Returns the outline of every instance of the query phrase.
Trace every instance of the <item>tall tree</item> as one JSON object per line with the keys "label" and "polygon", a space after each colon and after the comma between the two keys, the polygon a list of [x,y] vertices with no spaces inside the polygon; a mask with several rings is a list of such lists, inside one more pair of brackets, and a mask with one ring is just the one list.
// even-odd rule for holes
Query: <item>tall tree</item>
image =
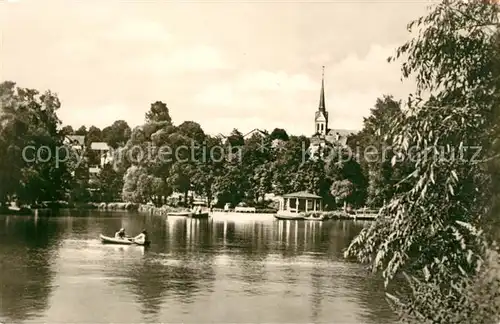
{"label": "tall tree", "polygon": [[76,135],[85,136],[87,135],[87,128],[84,126],[82,126],[76,130],[74,134]]}
{"label": "tall tree", "polygon": [[87,159],[90,166],[97,166],[101,164],[101,152],[92,149],[91,147],[93,142],[102,142],[103,138],[101,129],[95,126],[91,126],[88,130],[85,138],[86,154]]}
{"label": "tall tree", "polygon": [[310,158],[307,152],[310,142],[308,138],[301,136],[302,137],[291,136],[289,140],[282,146],[278,147],[272,151],[273,157],[273,171],[274,175],[273,180],[273,189],[276,194],[283,194],[293,192],[296,188],[300,187],[300,184],[290,181],[290,176],[298,173],[299,167]]}
{"label": "tall tree", "polygon": [[71,135],[75,134],[75,132],[72,127],[72,126],[67,125],[62,128],[61,133],[65,135]]}
{"label": "tall tree", "polygon": [[403,165],[391,166],[391,160],[394,155],[390,138],[386,138],[392,127],[391,122],[400,115],[402,114],[400,101],[396,101],[392,96],[385,95],[381,98],[377,98],[376,102],[370,113],[369,117],[364,118],[363,129],[355,135],[349,138],[348,144],[350,145],[352,151],[359,153],[358,159],[364,174],[364,177],[368,179],[368,205],[375,207],[381,207],[384,201],[388,201],[394,193],[394,187],[401,179],[395,167],[403,168]]}
{"label": "tall tree", "polygon": [[197,145],[201,145],[205,140],[206,135],[201,127],[198,123],[191,121],[186,121],[182,123],[177,127],[177,132],[193,140]]}
{"label": "tall tree", "polygon": [[151,184],[150,179],[145,168],[138,166],[131,166],[126,172],[124,176],[124,183],[122,191],[122,196],[123,200],[128,202],[143,203],[147,202],[151,197]]}
{"label": "tall tree", "polygon": [[116,120],[112,125],[107,127],[102,130],[102,138],[108,145],[114,149],[116,149],[121,146],[125,145],[130,137],[131,133],[131,129],[125,120]]}
{"label": "tall tree", "polygon": [[278,140],[286,141],[290,138],[289,137],[287,133],[284,129],[279,128],[275,128],[271,133],[270,136],[270,140],[272,141],[277,139]]}
{"label": "tall tree", "polygon": [[240,147],[244,145],[245,143],[243,135],[239,130],[235,129],[233,129],[229,136],[228,136],[226,140],[226,144],[232,147]]}
{"label": "tall tree", "polygon": [[96,187],[98,189],[100,198],[99,200],[107,203],[115,201],[119,201],[121,197],[123,186],[123,174],[122,174],[113,168],[112,164],[105,164],[102,169],[98,176]]}
{"label": "tall tree", "polygon": [[0,203],[16,198],[22,202],[33,203],[43,200],[53,200],[64,199],[71,181],[70,172],[67,164],[63,161],[67,160],[66,152],[60,149],[63,145],[64,135],[59,129],[60,123],[56,112],[60,107],[59,99],[54,93],[47,91],[40,95],[37,90],[17,87],[14,82],[5,82],[0,85],[0,153],[3,157],[0,162]]}
{"label": "tall tree", "polygon": [[146,123],[155,122],[166,122],[170,124],[171,122],[171,118],[169,112],[169,110],[166,104],[160,101],[157,101],[151,104],[150,109],[145,115]]}
{"label": "tall tree", "polygon": [[202,153],[202,156],[196,165],[194,175],[192,181],[193,189],[199,194],[206,196],[210,204],[217,193],[217,179],[224,176],[224,151],[222,150],[222,143],[220,139],[208,136],[205,139],[205,149]]}

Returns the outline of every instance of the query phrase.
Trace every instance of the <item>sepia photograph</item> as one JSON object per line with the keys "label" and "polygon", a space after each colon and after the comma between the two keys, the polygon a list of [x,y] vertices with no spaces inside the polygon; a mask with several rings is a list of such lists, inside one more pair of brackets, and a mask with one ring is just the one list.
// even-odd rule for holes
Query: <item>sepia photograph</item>
{"label": "sepia photograph", "polygon": [[79,323],[175,323],[500,324],[500,89],[500,2],[495,0],[266,0],[127,0],[113,1],[43,0],[0,0],[0,324]]}

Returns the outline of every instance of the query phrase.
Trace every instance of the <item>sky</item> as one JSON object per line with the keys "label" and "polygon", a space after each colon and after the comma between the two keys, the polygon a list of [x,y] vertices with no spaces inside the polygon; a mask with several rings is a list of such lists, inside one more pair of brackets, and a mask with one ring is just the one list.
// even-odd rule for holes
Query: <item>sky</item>
{"label": "sky", "polygon": [[0,1],[0,81],[13,80],[18,86],[52,91],[58,94],[62,104],[58,114],[64,125],[105,127],[120,119],[127,121],[131,127],[143,124],[145,113],[154,101],[166,102],[175,125],[187,120],[197,121],[208,134],[228,134],[234,127],[245,133],[255,128],[270,130],[280,127],[295,135],[311,135],[314,131],[314,114],[318,107],[322,69],[325,65],[325,93],[331,128],[358,130],[378,97],[388,93],[403,99],[414,88],[412,82],[401,82],[400,63],[388,63],[387,58],[410,37],[405,25],[425,13],[430,1],[242,1],[100,1],[92,0],[84,1]]}

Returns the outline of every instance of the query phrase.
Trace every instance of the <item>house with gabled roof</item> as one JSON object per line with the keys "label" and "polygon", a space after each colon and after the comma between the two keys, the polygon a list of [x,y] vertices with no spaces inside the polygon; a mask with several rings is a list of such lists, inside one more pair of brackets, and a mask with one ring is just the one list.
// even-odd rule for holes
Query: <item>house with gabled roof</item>
{"label": "house with gabled roof", "polygon": [[[100,155],[100,165],[101,169],[105,164],[111,163],[113,160],[113,155],[112,148],[105,142],[92,142],[91,145],[91,150],[98,151]],[[99,171],[94,171],[97,172]]]}
{"label": "house with gabled roof", "polygon": [[83,148],[85,145],[85,136],[79,135],[66,135],[63,141],[64,144],[69,146],[73,149],[79,149],[77,150],[83,149]]}
{"label": "house with gabled roof", "polygon": [[243,137],[245,140],[250,138],[254,135],[262,136],[264,137],[268,135],[268,133],[267,131],[256,128],[243,135]]}

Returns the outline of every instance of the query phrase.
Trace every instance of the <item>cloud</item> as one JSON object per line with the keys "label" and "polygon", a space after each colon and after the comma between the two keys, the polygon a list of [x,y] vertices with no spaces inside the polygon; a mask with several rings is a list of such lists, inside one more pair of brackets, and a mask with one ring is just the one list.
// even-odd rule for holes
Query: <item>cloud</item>
{"label": "cloud", "polygon": [[326,97],[327,109],[329,112],[329,127],[342,129],[353,130],[361,129],[362,127],[363,117],[369,116],[369,110],[375,104],[376,98],[382,96],[383,93],[372,88],[371,90],[353,91],[331,94]]}
{"label": "cloud", "polygon": [[[62,121],[72,121],[71,126],[75,128],[79,128],[82,125],[89,127],[93,125],[102,129],[103,128],[111,125],[115,121],[121,119],[128,121],[129,123],[133,121],[129,116],[134,116],[134,112],[128,105],[120,103],[108,103],[110,104],[81,106],[75,106],[63,105],[62,108],[58,111],[58,115]],[[136,125],[137,123],[132,123],[129,125]]]}
{"label": "cloud", "polygon": [[[386,58],[407,36],[405,25],[424,5],[399,2],[351,4],[334,2],[315,4],[298,3],[234,6],[226,4],[175,3],[158,1],[149,3],[125,3],[113,1],[97,7],[87,2],[69,5],[62,1],[26,4],[22,2],[6,7],[4,19],[0,19],[3,44],[0,50],[3,78],[16,81],[20,86],[52,90],[60,95],[63,106],[59,114],[64,123],[106,126],[116,119],[124,119],[132,126],[142,123],[150,103],[159,100],[166,101],[176,124],[186,120],[198,121],[207,132],[215,134],[235,127],[245,132],[255,128],[284,128],[292,134],[310,134],[314,129],[314,114],[318,106],[322,64],[326,65],[325,86],[331,127],[348,128],[361,125],[362,117],[368,114],[377,97],[388,93],[402,98],[409,88],[401,85],[399,65],[386,63]],[[389,20],[386,12],[392,13]]]}
{"label": "cloud", "polygon": [[196,114],[203,121],[202,125],[210,133],[216,133],[224,130],[228,132],[237,127],[243,132],[249,131],[254,128],[260,128],[272,130],[276,127],[285,128],[293,134],[302,134],[304,130],[301,125],[304,118],[311,118],[315,110],[314,106],[308,105],[305,99],[312,96],[316,99],[319,95],[319,83],[314,81],[308,76],[304,74],[292,74],[281,71],[277,72],[260,70],[243,72],[224,82],[208,85],[193,98]]}
{"label": "cloud", "polygon": [[171,40],[171,35],[163,25],[157,22],[138,20],[129,20],[122,22],[115,25],[111,28],[103,33],[104,38],[112,40],[138,42],[167,42]]}
{"label": "cloud", "polygon": [[387,59],[390,55],[394,54],[397,44],[390,44],[385,46],[381,46],[377,44],[372,44],[364,56],[352,54],[346,56],[342,59],[331,66],[327,67],[329,81],[337,90],[362,89],[376,89],[392,87],[394,84],[399,82],[400,68],[399,63],[388,63]]}
{"label": "cloud", "polygon": [[78,59],[82,58],[89,57],[94,54],[95,48],[95,44],[91,41],[83,39],[72,39],[57,44],[52,48],[52,52],[57,55],[63,56],[67,59]]}
{"label": "cloud", "polygon": [[[125,19],[119,20],[113,24],[106,24],[103,26],[102,18],[103,11],[96,10],[93,16],[93,22],[88,24],[88,28],[86,28],[76,37],[72,34],[62,34],[56,41],[51,44],[50,50],[52,55],[56,56],[61,60],[70,60],[73,64],[76,61],[89,61],[94,64],[98,62],[108,61],[107,65],[122,64],[123,60],[132,57],[143,56],[151,50],[163,49],[170,45],[172,38],[166,27],[157,22],[138,19]],[[122,65],[119,70],[124,70]]]}
{"label": "cloud", "polygon": [[237,100],[237,95],[233,88],[230,84],[219,84],[215,85],[210,85],[198,94],[195,98],[195,104],[215,106],[219,105],[227,107],[231,106],[235,104]]}
{"label": "cloud", "polygon": [[152,73],[156,75],[162,75],[174,72],[187,72],[213,70],[221,70],[230,68],[228,61],[224,59],[221,53],[218,49],[208,46],[198,45],[190,47],[180,48],[172,50],[167,50],[148,55],[145,55],[131,58],[128,62],[124,62],[128,67],[133,69],[142,73]]}
{"label": "cloud", "polygon": [[235,80],[229,80],[223,83],[209,85],[195,97],[195,102],[202,105],[225,106],[230,106],[243,105],[249,107],[265,104],[259,98],[258,92],[271,92],[278,96],[285,94],[290,95],[296,95],[304,91],[309,91],[317,89],[317,83],[311,80],[307,75],[301,74],[290,75],[284,72],[258,71],[253,72],[246,72],[237,76]]}
{"label": "cloud", "polygon": [[[200,110],[208,110],[213,118],[229,118],[235,127],[245,130],[251,127],[248,122],[257,116],[261,121],[260,125],[284,124],[294,133],[307,135],[313,131],[314,121],[314,114],[318,106],[321,78],[318,72],[316,79],[306,74],[294,74],[259,70],[261,71],[248,71],[223,82],[209,85],[198,93],[194,99]],[[325,78],[326,106],[330,116],[329,120],[331,128],[361,129],[363,117],[368,115],[377,98],[385,94],[392,94],[396,97],[404,97],[407,89],[400,81],[399,65],[395,64],[388,64],[386,59],[393,51],[395,45],[381,46],[374,44],[364,56],[351,54],[326,67]],[[319,53],[316,57],[326,57],[326,54]]]}
{"label": "cloud", "polygon": [[301,74],[290,75],[284,72],[257,71],[243,74],[236,83],[236,87],[240,90],[244,91],[247,90],[266,90],[282,92],[288,92],[310,90],[315,89],[316,84],[307,75]]}

